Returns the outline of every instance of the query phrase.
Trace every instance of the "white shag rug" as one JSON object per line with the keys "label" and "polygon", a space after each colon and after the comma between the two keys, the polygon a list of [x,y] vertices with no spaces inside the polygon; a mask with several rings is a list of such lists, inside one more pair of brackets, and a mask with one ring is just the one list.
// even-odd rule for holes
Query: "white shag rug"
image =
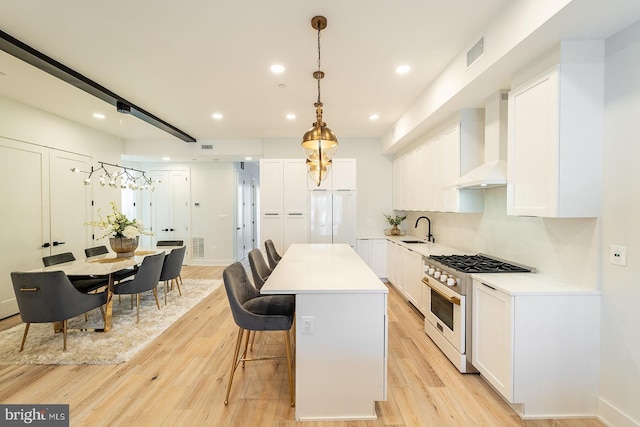
{"label": "white shag rug", "polygon": [[135,297],[132,311],[129,295],[122,295],[119,303],[117,294],[114,296],[112,328],[108,333],[71,330],[73,328],[103,328],[104,324],[99,309],[90,311],[87,323],[83,315],[70,319],[68,324],[67,351],[63,351],[63,333],[54,333],[52,323],[41,324],[31,323],[23,352],[18,352],[24,331],[24,323],[4,331],[0,332],[0,364],[6,365],[17,364],[45,364],[64,365],[87,364],[104,365],[124,363],[130,359],[191,309],[222,284],[222,280],[184,279],[180,297],[176,288],[167,294],[167,306],[164,305],[164,282],[158,285],[158,298],[161,310],[157,308],[152,292],[146,292],[141,295],[140,308],[140,322],[136,324]]}

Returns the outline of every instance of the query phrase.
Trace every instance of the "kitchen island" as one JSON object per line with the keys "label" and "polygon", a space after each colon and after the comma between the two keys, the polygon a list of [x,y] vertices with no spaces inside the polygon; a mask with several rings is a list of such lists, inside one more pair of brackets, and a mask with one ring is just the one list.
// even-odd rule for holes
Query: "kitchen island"
{"label": "kitchen island", "polygon": [[295,244],[290,246],[260,291],[264,294],[296,294],[296,353],[295,366],[296,388],[296,419],[301,421],[322,420],[376,420],[375,401],[386,400],[387,346],[387,288],[350,246],[346,244]]}

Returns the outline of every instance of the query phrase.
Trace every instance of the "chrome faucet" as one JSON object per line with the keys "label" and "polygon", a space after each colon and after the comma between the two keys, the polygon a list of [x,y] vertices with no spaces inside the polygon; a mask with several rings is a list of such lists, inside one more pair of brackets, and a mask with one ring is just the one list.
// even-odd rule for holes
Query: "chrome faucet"
{"label": "chrome faucet", "polygon": [[422,216],[418,218],[414,227],[415,228],[417,228],[418,224],[421,219],[426,219],[428,222],[428,233],[426,238],[428,242],[432,242],[435,243],[435,238],[431,233],[431,222],[429,218],[425,216]]}

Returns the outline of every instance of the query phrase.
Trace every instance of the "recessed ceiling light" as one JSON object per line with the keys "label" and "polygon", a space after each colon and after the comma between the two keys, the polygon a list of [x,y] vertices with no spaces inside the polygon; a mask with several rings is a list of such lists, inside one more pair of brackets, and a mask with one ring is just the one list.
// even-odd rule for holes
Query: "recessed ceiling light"
{"label": "recessed ceiling light", "polygon": [[374,114],[369,115],[369,120],[374,121],[379,119],[379,114],[374,113]]}
{"label": "recessed ceiling light", "polygon": [[212,118],[213,118],[217,120],[219,120],[223,118],[223,115],[220,113],[214,113],[212,114]]}
{"label": "recessed ceiling light", "polygon": [[168,161],[172,159],[169,157],[165,157],[167,156],[163,157],[162,158],[163,161]]}
{"label": "recessed ceiling light", "polygon": [[93,117],[97,119],[105,119],[105,114],[101,113],[93,113]]}
{"label": "recessed ceiling light", "polygon": [[405,74],[409,72],[410,70],[410,66],[408,65],[401,65],[396,68],[396,73],[399,74]]}
{"label": "recessed ceiling light", "polygon": [[286,118],[289,120],[294,120],[296,117],[296,115],[292,113],[288,113],[287,115],[286,113]]}
{"label": "recessed ceiling light", "polygon": [[272,64],[270,67],[271,71],[275,73],[280,73],[284,72],[285,69],[283,65],[279,64]]}
{"label": "recessed ceiling light", "polygon": [[245,157],[245,160],[248,161],[252,160],[252,157]]}

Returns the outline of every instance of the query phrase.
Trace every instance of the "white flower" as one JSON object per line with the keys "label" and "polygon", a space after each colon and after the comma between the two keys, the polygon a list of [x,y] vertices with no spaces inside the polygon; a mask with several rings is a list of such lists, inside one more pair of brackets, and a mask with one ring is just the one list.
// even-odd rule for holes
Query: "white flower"
{"label": "white flower", "polygon": [[127,238],[133,238],[139,235],[140,231],[137,227],[132,225],[127,225],[122,232],[123,236]]}

